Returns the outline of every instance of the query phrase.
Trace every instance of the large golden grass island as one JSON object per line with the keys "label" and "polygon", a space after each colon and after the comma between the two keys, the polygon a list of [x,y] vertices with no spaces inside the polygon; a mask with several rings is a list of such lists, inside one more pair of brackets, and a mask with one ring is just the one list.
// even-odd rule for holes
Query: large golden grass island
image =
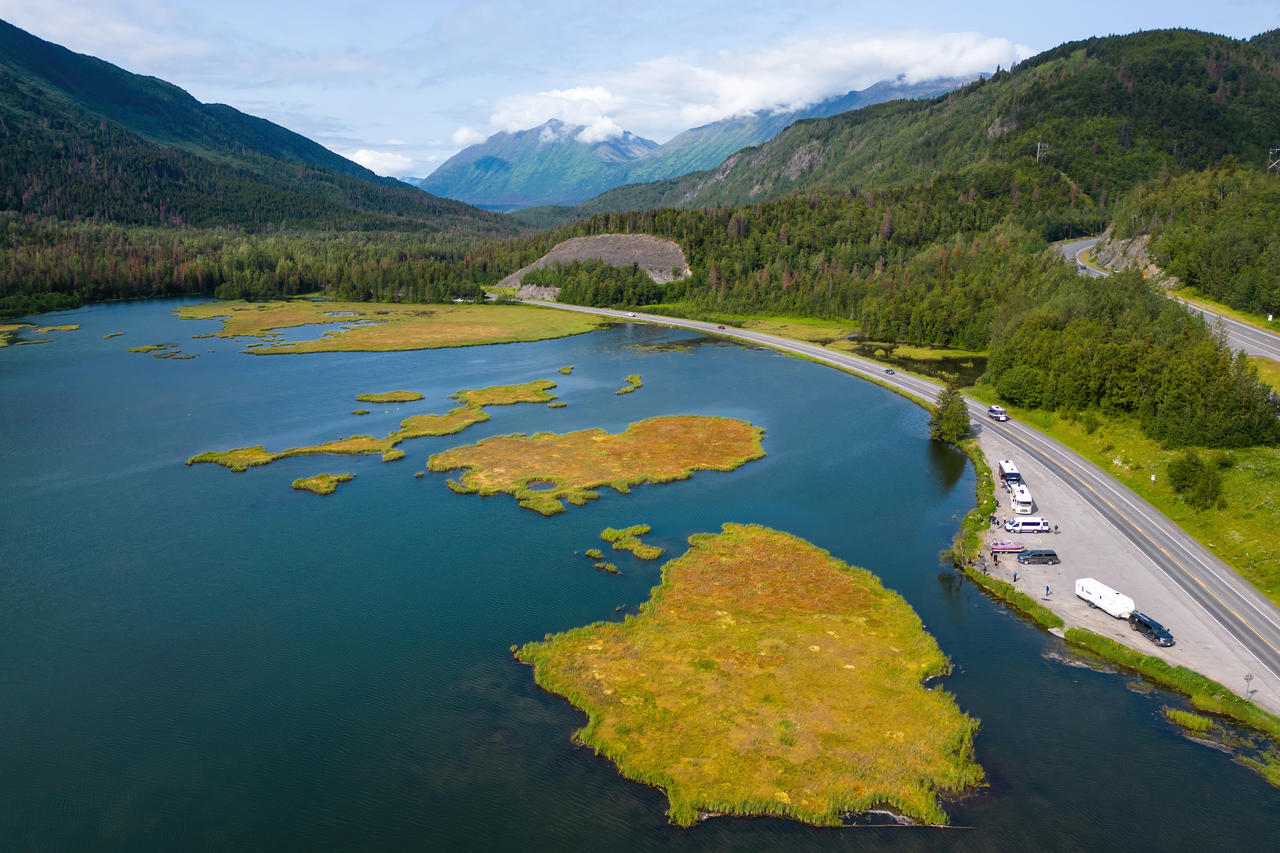
{"label": "large golden grass island", "polygon": [[928,824],[946,824],[938,797],[985,784],[983,769],[974,762],[972,739],[979,722],[960,711],[950,693],[923,687],[923,680],[948,673],[951,666],[908,603],[868,571],[847,565],[803,539],[755,525],[725,524],[722,533],[693,535],[688,552],[664,565],[662,581],[636,617],[574,629],[519,648],[516,658],[533,666],[537,683],[586,712],[590,721],[574,737],[614,762],[624,776],[665,789],[671,821],[686,827],[706,815],[779,816],[819,825],[838,825],[849,815],[882,808]]}
{"label": "large golden grass island", "polygon": [[429,457],[427,468],[438,472],[467,469],[457,480],[449,480],[449,487],[458,493],[512,494],[521,506],[548,515],[564,511],[563,499],[576,506],[599,497],[598,487],[608,486],[625,495],[635,485],[686,479],[699,470],[730,471],[765,455],[762,445],[763,429],[741,420],[707,416],[663,416],[636,422],[617,435],[596,428],[565,434],[544,433],[498,436],[467,446],[454,448]]}
{"label": "large golden grass island", "polygon": [[[516,305],[419,305],[352,303],[304,300],[255,302],[232,300],[179,307],[174,313],[182,319],[222,319],[223,327],[213,337],[258,337],[265,344],[251,350],[255,355],[347,351],[393,351],[546,340],[592,331],[607,323],[605,319],[587,314]],[[281,342],[275,331],[317,324],[340,324],[339,328],[326,330],[315,341]]]}

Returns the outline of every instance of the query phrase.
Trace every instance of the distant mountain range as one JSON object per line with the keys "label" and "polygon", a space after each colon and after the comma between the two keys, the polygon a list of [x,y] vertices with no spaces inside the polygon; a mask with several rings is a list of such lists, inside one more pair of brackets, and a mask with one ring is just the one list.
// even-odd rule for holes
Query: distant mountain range
{"label": "distant mountain range", "polygon": [[[1103,206],[1144,179],[1213,167],[1229,155],[1261,167],[1270,145],[1280,144],[1280,73],[1275,69],[1280,37],[1274,30],[1245,41],[1187,30],[1162,30],[1072,42],[1030,58],[1015,67],[933,99],[887,102],[827,117],[798,121],[758,147],[741,149],[714,168],[652,183],[618,187],[579,206],[572,216],[608,212],[752,204],[811,189],[840,191],[919,184],[989,164],[1031,162],[1071,179],[1076,189]],[[981,193],[1018,193],[1017,186],[982,185]]]}
{"label": "distant mountain range", "polygon": [[0,209],[36,216],[151,225],[231,226],[251,230],[291,227],[428,229],[504,233],[512,227],[500,218],[458,202],[436,198],[390,178],[384,178],[298,134],[225,105],[201,103],[180,88],[159,79],[137,75],[93,57],[77,54],[0,20]]}
{"label": "distant mountain range", "polygon": [[901,78],[825,100],[798,110],[762,110],[687,130],[661,145],[628,132],[602,141],[583,141],[585,126],[570,126],[555,118],[530,130],[500,133],[451,157],[417,185],[431,193],[489,209],[506,211],[538,206],[577,204],[615,187],[670,178],[716,166],[735,151],[767,141],[798,120],[828,116],[893,99],[930,97],[956,88],[972,78],[943,78],[912,84]]}

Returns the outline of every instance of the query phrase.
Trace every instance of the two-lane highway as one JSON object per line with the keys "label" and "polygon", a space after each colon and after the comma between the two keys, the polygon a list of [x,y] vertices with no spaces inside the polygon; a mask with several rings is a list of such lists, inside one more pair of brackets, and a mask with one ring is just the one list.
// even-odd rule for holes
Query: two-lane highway
{"label": "two-lane highway", "polygon": [[[1280,362],[1280,335],[1174,297],[1171,297],[1192,311],[1201,315],[1213,326],[1221,328],[1232,348],[1243,351],[1250,356],[1269,358]],[[1081,274],[1096,278],[1108,276],[1109,272],[1093,265],[1085,260],[1085,255],[1093,249],[1100,240],[1096,236],[1059,244],[1058,249],[1066,258],[1076,263],[1077,269]]]}
{"label": "two-lane highway", "polygon": [[[986,406],[970,399],[968,405],[978,433],[988,430],[1044,466],[1068,489],[1097,511],[1098,523],[1112,526],[1150,562],[1150,571],[1162,574],[1180,589],[1226,642],[1238,644],[1256,664],[1253,673],[1268,689],[1259,692],[1258,701],[1265,702],[1280,691],[1280,610],[1233,570],[1138,495],[1081,456],[1025,424],[1012,421],[997,424],[984,418]],[[942,388],[930,380],[899,372],[890,373],[884,365],[825,347],[738,328],[725,328],[706,322],[530,300],[528,304],[601,315],[621,321],[633,320],[681,328],[751,343],[802,356],[871,379],[926,402],[933,402]],[[1235,673],[1204,672],[1236,691]],[[1280,712],[1280,705],[1269,710]]]}

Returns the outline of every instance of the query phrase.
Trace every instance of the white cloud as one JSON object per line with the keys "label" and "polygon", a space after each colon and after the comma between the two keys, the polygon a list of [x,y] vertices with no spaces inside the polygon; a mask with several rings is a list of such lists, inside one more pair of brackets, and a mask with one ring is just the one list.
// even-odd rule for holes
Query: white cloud
{"label": "white cloud", "polygon": [[768,49],[751,52],[723,51],[707,56],[663,56],[597,75],[599,84],[510,96],[498,100],[489,122],[495,128],[514,130],[531,128],[553,117],[572,125],[585,125],[582,141],[595,141],[617,135],[624,129],[662,139],[693,126],[759,110],[793,109],[903,75],[908,82],[993,71],[998,64],[1006,67],[1032,54],[1031,49],[1008,40],[970,32],[944,33],[905,31],[882,33],[848,32],[787,38]]}
{"label": "white cloud", "polygon": [[451,136],[452,143],[460,148],[462,148],[482,142],[487,138],[485,134],[467,127],[459,127]]}
{"label": "white cloud", "polygon": [[576,138],[580,141],[589,144],[620,136],[624,134],[624,129],[609,117],[599,117],[581,131]]}
{"label": "white cloud", "polygon": [[496,128],[511,131],[527,129],[541,124],[550,118],[557,118],[569,125],[594,125],[601,120],[623,109],[627,103],[627,98],[618,96],[603,86],[582,86],[500,98],[489,122]]}
{"label": "white cloud", "polygon": [[393,152],[385,152],[364,148],[353,151],[339,151],[341,155],[350,159],[379,175],[387,176],[407,174],[414,163],[414,159],[408,156]]}

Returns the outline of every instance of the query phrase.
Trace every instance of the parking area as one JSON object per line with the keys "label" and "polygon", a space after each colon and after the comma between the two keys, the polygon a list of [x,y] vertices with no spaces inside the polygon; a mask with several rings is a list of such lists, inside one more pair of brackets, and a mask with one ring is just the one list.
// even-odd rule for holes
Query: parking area
{"label": "parking area", "polygon": [[[1001,554],[995,562],[987,550],[983,556],[989,573],[1013,584],[1060,615],[1068,626],[1083,627],[1143,652],[1207,675],[1243,696],[1247,688],[1256,704],[1280,714],[1280,686],[1260,672],[1257,661],[1116,529],[1107,523],[1056,476],[1030,458],[1021,458],[1014,446],[975,419],[974,430],[995,476],[1001,459],[1014,460],[1035,500],[1034,514],[1057,526],[1059,533],[1006,533],[1002,521],[1016,516],[1010,509],[1009,494],[996,482],[998,524],[990,528],[985,541],[1014,540],[1031,549],[1053,549],[1062,561],[1056,565],[1020,565],[1011,554]],[[1090,606],[1073,594],[1076,578],[1091,577],[1132,598],[1137,608],[1162,623],[1173,635],[1177,645],[1162,649],[1131,629],[1127,623]],[[1247,673],[1255,676],[1251,682],[1244,680]]]}

